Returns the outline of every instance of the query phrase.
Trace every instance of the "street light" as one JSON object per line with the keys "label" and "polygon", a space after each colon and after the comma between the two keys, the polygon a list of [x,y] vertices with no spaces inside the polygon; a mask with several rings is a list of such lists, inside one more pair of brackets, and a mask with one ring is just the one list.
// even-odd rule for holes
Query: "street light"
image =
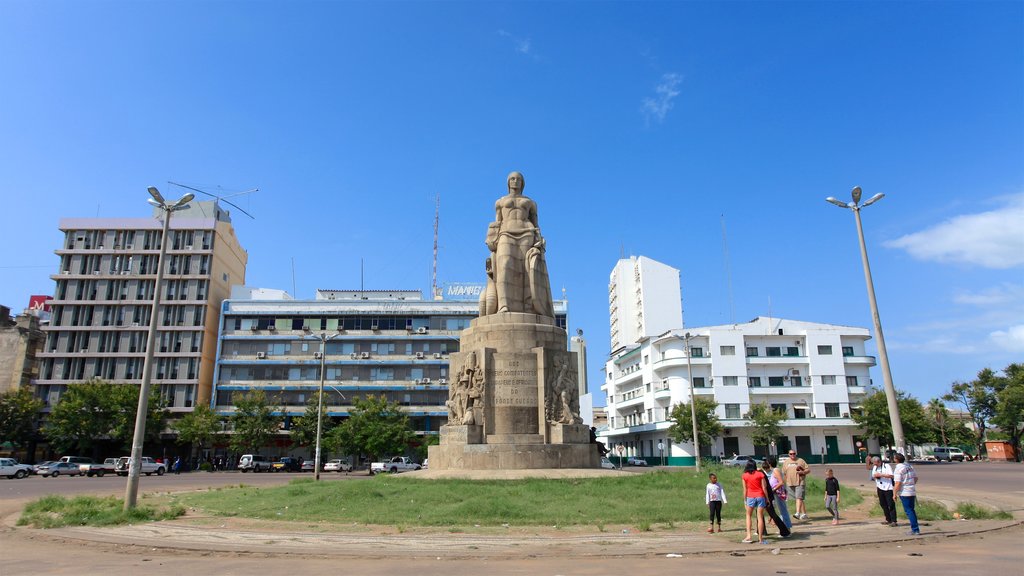
{"label": "street light", "polygon": [[135,508],[137,501],[141,461],[150,393],[152,366],[155,350],[159,308],[164,271],[164,260],[167,248],[171,217],[173,212],[190,208],[188,204],[195,196],[190,192],[175,202],[169,204],[155,187],[150,186],[147,189],[152,198],[147,199],[147,202],[164,212],[164,218],[151,313],[148,331],[142,378],[139,394],[138,405],[129,466],[128,478],[125,492],[124,511]]}
{"label": "street light", "polygon": [[878,347],[884,385],[884,390],[886,395],[894,442],[899,451],[906,454],[905,439],[897,400],[897,396],[893,383],[880,319],[873,284],[860,216],[860,210],[876,202],[885,196],[881,193],[876,194],[862,204],[859,204],[862,194],[861,187],[853,187],[852,194],[853,202],[845,203],[833,197],[827,197],[826,201],[842,208],[849,209],[854,213],[870,307],[876,335],[878,340]]}
{"label": "street light", "polygon": [[310,336],[321,341],[320,354],[320,377],[318,395],[318,412],[314,464],[314,477],[316,481],[320,481],[321,463],[321,443],[323,411],[323,394],[325,383],[326,355],[326,343],[341,334],[336,333],[329,336],[324,333]]}
{"label": "street light", "polygon": [[694,393],[691,358],[691,350],[690,343],[691,333],[685,332],[684,337],[686,352],[690,398],[693,441],[696,469],[698,473],[701,471],[700,452],[699,447],[697,417],[696,412],[696,399]]}

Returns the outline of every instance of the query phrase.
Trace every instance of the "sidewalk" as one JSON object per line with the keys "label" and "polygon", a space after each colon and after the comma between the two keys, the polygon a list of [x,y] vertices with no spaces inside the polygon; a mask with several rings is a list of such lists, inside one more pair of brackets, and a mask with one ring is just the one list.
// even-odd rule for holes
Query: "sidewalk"
{"label": "sidewalk", "polygon": [[877,520],[848,522],[833,527],[827,519],[796,522],[792,538],[769,537],[770,545],[742,544],[743,527],[733,527],[724,533],[712,534],[661,530],[648,532],[622,531],[613,533],[561,534],[553,526],[542,533],[529,529],[509,528],[506,534],[451,533],[438,531],[418,533],[328,533],[233,529],[225,525],[196,525],[185,520],[106,528],[80,527],[32,531],[36,535],[56,540],[146,547],[150,549],[349,558],[437,558],[452,559],[475,558],[572,557],[640,557],[721,553],[753,554],[777,549],[781,552],[869,544],[899,545],[903,541],[917,541],[975,534],[1021,525],[1015,520],[945,521],[922,524],[922,536],[906,536],[906,526],[892,528],[879,524]]}

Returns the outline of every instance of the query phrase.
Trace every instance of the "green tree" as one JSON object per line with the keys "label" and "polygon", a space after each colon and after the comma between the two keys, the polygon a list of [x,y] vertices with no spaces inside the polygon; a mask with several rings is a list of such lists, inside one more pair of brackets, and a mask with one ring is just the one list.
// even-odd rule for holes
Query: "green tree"
{"label": "green tree", "polygon": [[[95,448],[97,441],[105,439],[114,441],[123,449],[129,447],[133,438],[140,386],[130,384],[113,384],[97,379],[87,382],[70,385],[50,414],[44,429],[45,434],[58,449],[65,450],[76,448],[81,451]],[[148,411],[144,440],[157,440],[166,422],[166,413],[158,396],[151,394],[148,400]]]}
{"label": "green tree", "polygon": [[171,424],[178,434],[178,442],[189,445],[192,451],[197,449],[201,453],[204,447],[212,445],[217,434],[222,428],[222,418],[218,415],[206,404],[199,404],[192,411]]}
{"label": "green tree", "polygon": [[1014,447],[1017,461],[1021,461],[1021,437],[1024,432],[1024,365],[1015,363],[1004,368],[1004,376],[1000,377],[995,387],[995,394],[997,401],[994,413],[990,421],[993,425],[998,426]]}
{"label": "green tree", "polygon": [[[887,399],[884,393],[876,393],[865,399],[862,403],[862,411],[853,414],[854,421],[864,429],[866,435],[876,437],[881,445],[891,447],[894,442],[889,414]],[[910,444],[922,444],[930,442],[934,439],[935,430],[931,421],[920,402],[901,391],[897,391],[897,403],[906,442]]]}
{"label": "green tree", "polygon": [[356,397],[349,417],[333,429],[329,437],[328,445],[340,452],[348,454],[365,454],[376,460],[381,456],[404,452],[416,437],[407,414],[398,403],[391,403],[383,396],[370,395],[365,398]]}
{"label": "green tree", "polygon": [[281,419],[273,414],[273,407],[262,390],[254,390],[235,398],[235,412],[230,416],[230,420],[233,425],[233,432],[230,443],[232,450],[239,452],[246,452],[250,451],[257,453],[264,447],[279,428]]}
{"label": "green tree", "polygon": [[0,394],[0,441],[9,442],[17,449],[23,448],[35,440],[37,433],[37,421],[45,403],[35,397],[28,388],[21,388]]}
{"label": "green tree", "polygon": [[935,430],[935,441],[944,446],[949,445],[947,430],[950,426],[949,417],[949,413],[941,399],[933,398],[928,402],[927,413],[929,419]]}
{"label": "green tree", "polygon": [[998,376],[990,369],[986,368],[980,371],[977,378],[969,382],[954,382],[949,393],[943,396],[944,400],[960,404],[971,415],[976,433],[973,443],[980,454],[982,451],[989,422],[995,414],[998,401],[995,390],[999,387]]}
{"label": "green tree", "polygon": [[752,429],[750,435],[753,444],[764,448],[765,453],[769,453],[771,443],[781,435],[781,422],[786,417],[784,413],[773,410],[765,403],[751,404],[749,412],[744,416],[752,423]]}
{"label": "green tree", "polygon": [[[289,435],[294,446],[299,447],[315,446],[317,429],[318,395],[312,395],[307,401],[304,415],[292,419]],[[321,439],[327,436],[335,425],[332,419],[327,414],[325,404],[320,411],[322,420],[321,429]]]}
{"label": "green tree", "polygon": [[[704,396],[695,396],[696,402],[695,409],[697,418],[699,446],[707,448],[711,447],[715,439],[721,435],[723,427],[715,413],[718,403],[712,398]],[[669,417],[672,424],[667,432],[674,443],[692,442],[693,436],[690,403],[679,403],[672,407]]]}

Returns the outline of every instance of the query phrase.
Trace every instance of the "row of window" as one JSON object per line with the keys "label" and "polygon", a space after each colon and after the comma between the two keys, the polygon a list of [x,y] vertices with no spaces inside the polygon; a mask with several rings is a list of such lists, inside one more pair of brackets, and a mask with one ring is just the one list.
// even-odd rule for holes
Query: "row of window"
{"label": "row of window", "polygon": [[[799,347],[786,347],[770,346],[764,348],[766,357],[795,357],[800,356],[800,352]],[[735,346],[728,346],[724,345],[720,347],[720,355],[725,356],[732,356],[736,354]],[[760,357],[760,348],[755,346],[746,347],[746,357]],[[819,355],[832,355],[832,345],[818,345],[817,350]],[[696,358],[704,357],[704,350],[700,347],[690,347],[690,356]],[[842,349],[843,356],[854,356],[854,350],[852,346],[843,346]]]}
{"label": "row of window", "polygon": [[[399,366],[389,367],[353,364],[341,366],[326,366],[325,381],[365,381],[369,382],[406,381],[420,381],[426,379],[439,383],[448,377],[448,365]],[[268,366],[248,365],[246,366],[223,366],[220,371],[219,381],[224,382],[249,381],[320,381],[320,366],[297,367],[293,366]]]}
{"label": "row of window", "polygon": [[[163,230],[70,230],[65,232],[65,249],[102,249],[106,248],[131,250],[136,249],[159,249]],[[210,249],[214,239],[214,232],[210,230],[170,230],[170,249],[174,250],[200,248],[204,250]]]}
{"label": "row of window", "polygon": [[[731,403],[727,403],[723,405],[726,419],[739,419],[743,417],[741,413],[741,404]],[[824,417],[829,418],[837,418],[841,417],[840,408],[840,403],[824,403]],[[804,419],[810,417],[809,407],[806,404],[802,405],[793,405],[793,413],[792,417],[795,419]],[[776,404],[774,403],[769,406],[774,411],[789,417],[788,404]]]}
{"label": "row of window", "polygon": [[[447,355],[459,351],[459,342],[454,340],[443,340],[399,340],[386,342],[376,341],[330,341],[325,344],[328,357],[367,353],[373,356],[381,356],[402,355],[407,356],[420,355],[433,357],[433,354]],[[224,340],[221,356],[225,358],[242,355],[254,356],[262,353],[268,356],[312,356],[321,349],[321,341],[312,339],[296,341],[236,340]]]}
{"label": "row of window", "polygon": [[[402,405],[433,406],[443,407],[448,399],[447,390],[404,390],[402,391],[369,391],[365,393],[377,396],[384,396],[388,401],[398,403]],[[274,406],[289,407],[305,406],[311,398],[317,398],[317,390],[300,391],[279,391],[267,392],[268,403]],[[357,390],[346,389],[344,396],[340,391],[325,389],[323,400],[325,406],[351,406],[359,395]],[[216,397],[216,405],[222,407],[233,406],[236,399],[247,393],[247,391],[229,390],[218,390]]]}
{"label": "row of window", "polygon": [[[63,380],[82,381],[94,378],[99,378],[111,381],[133,380],[142,378],[144,361],[143,357],[109,357],[99,358],[70,357],[66,358],[46,358],[42,360],[40,375],[42,380]],[[159,357],[155,359],[153,370],[153,378],[157,380],[178,380],[182,379],[195,380],[198,375],[199,357],[184,358],[178,357]]]}

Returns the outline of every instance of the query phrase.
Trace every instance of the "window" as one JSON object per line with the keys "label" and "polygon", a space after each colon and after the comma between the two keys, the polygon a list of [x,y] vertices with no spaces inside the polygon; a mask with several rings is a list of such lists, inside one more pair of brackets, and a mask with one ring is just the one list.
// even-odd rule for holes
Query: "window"
{"label": "window", "polygon": [[799,355],[799,348],[797,347],[787,347],[786,350],[785,356],[790,357],[800,356]]}
{"label": "window", "polygon": [[824,403],[825,411],[825,417],[830,418],[838,418],[840,415],[840,408],[838,403]]}
{"label": "window", "polygon": [[854,356],[854,351],[852,346],[843,346],[842,349],[842,353],[844,357]]}
{"label": "window", "polygon": [[832,346],[828,345],[817,345],[817,351],[819,355],[832,355]]}
{"label": "window", "polygon": [[746,356],[749,357],[758,357],[759,355],[759,349],[756,347],[746,347]]}
{"label": "window", "polygon": [[724,356],[731,356],[735,355],[735,346],[720,346],[720,354]]}
{"label": "window", "polygon": [[690,356],[698,358],[703,357],[703,349],[698,347],[691,347],[690,350]]}
{"label": "window", "polygon": [[738,386],[738,376],[723,376],[723,386]]}
{"label": "window", "polygon": [[759,377],[748,377],[748,385],[751,387],[761,387],[761,378]]}
{"label": "window", "polygon": [[706,387],[705,382],[705,378],[703,377],[694,377],[693,380],[693,384],[694,388],[704,388]]}
{"label": "window", "polygon": [[643,361],[645,365],[649,364],[649,355],[644,355],[643,357]]}
{"label": "window", "polygon": [[780,376],[773,376],[768,378],[770,388],[771,387],[782,387],[784,384],[784,377]]}
{"label": "window", "polygon": [[773,412],[784,415],[787,415],[788,411],[787,408],[787,404],[782,403],[778,404],[773,403],[769,406]]}
{"label": "window", "polygon": [[725,418],[730,419],[738,419],[741,417],[740,412],[740,404],[725,404]]}
{"label": "window", "polygon": [[821,375],[822,385],[834,385],[836,382],[836,377],[833,375]]}
{"label": "window", "polygon": [[766,347],[766,355],[769,357],[777,357],[781,356],[781,347]]}
{"label": "window", "polygon": [[858,386],[858,381],[856,376],[846,376],[846,385],[849,386]]}

